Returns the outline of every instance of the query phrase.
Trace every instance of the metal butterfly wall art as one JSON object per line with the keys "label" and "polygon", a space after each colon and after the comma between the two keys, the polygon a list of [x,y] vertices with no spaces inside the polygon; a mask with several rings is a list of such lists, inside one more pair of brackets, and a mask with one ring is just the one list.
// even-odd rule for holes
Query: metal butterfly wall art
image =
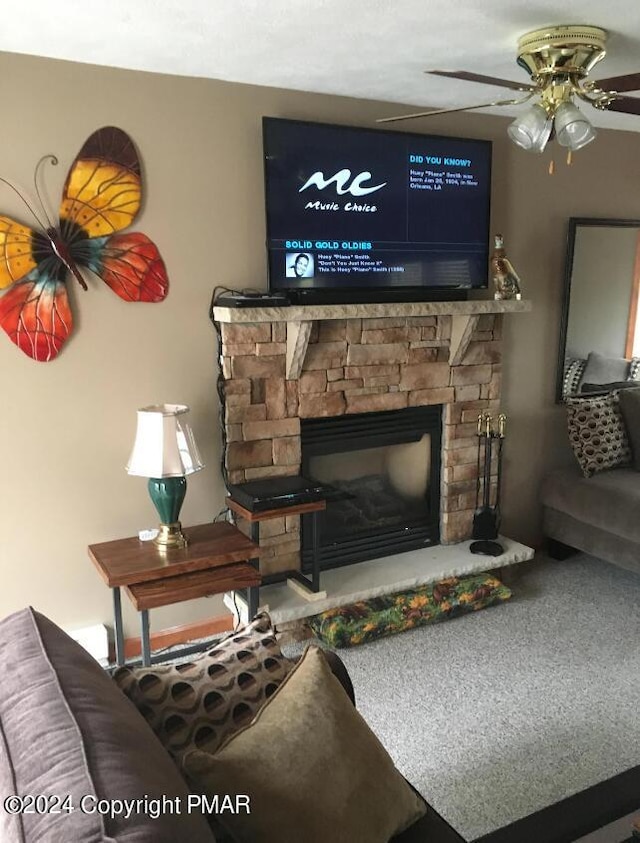
{"label": "metal butterfly wall art", "polygon": [[[39,362],[51,361],[57,356],[72,331],[73,320],[66,285],[73,276],[84,290],[89,289],[80,269],[88,270],[100,278],[119,296],[127,302],[158,302],[166,297],[168,286],[166,269],[156,246],[146,235],[137,232],[119,233],[131,225],[140,208],[142,189],[140,163],[133,142],[126,132],[116,127],[102,127],[89,137],[73,162],[64,185],[57,227],[51,222],[41,201],[45,224],[15,187],[5,179],[0,179],[19,195],[37,221],[37,228],[32,228],[0,214],[0,290],[7,290],[0,296],[0,324],[13,342],[28,356]],[[40,200],[37,175],[40,164],[47,160],[57,165],[56,156],[48,155],[38,163],[34,178],[36,192]]]}

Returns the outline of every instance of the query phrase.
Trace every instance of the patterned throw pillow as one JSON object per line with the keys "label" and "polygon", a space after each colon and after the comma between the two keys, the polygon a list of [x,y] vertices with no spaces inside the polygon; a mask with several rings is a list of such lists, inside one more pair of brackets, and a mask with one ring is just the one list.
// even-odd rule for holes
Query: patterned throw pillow
{"label": "patterned throw pillow", "polygon": [[120,688],[138,708],[169,753],[179,762],[186,752],[196,749],[214,753],[226,738],[248,723],[294,667],[294,663],[283,656],[277,643],[269,616],[264,612],[249,624],[226,637],[206,653],[187,663],[134,668],[124,667],[118,669],[113,677]]}
{"label": "patterned throw pillow", "polygon": [[627,378],[629,380],[636,381],[640,380],[640,358],[636,357],[632,357]]}
{"label": "patterned throw pillow", "polygon": [[565,362],[563,376],[563,397],[567,397],[577,393],[588,361],[585,359],[566,357]]}
{"label": "patterned throw pillow", "polygon": [[585,477],[589,477],[602,470],[628,464],[631,459],[631,452],[619,404],[619,393],[615,391],[607,395],[585,398],[569,398],[566,402],[569,439],[573,451]]}

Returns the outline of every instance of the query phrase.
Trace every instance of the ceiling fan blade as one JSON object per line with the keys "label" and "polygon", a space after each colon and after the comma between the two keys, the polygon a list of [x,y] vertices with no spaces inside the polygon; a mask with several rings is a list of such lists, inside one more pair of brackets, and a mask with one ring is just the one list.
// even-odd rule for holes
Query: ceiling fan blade
{"label": "ceiling fan blade", "polygon": [[631,114],[640,115],[640,98],[630,97],[619,97],[612,101],[604,110]]}
{"label": "ceiling fan blade", "polygon": [[432,71],[424,71],[429,74],[434,75],[491,85],[494,85],[515,90],[524,91],[528,91],[535,90],[534,86],[524,83],[520,83],[509,80],[502,79],[464,71],[450,71],[430,70]]}
{"label": "ceiling fan blade", "polygon": [[620,92],[640,90],[640,73],[633,73],[625,75],[596,80],[595,84],[601,89],[605,91],[613,91]]}
{"label": "ceiling fan blade", "polygon": [[532,91],[523,98],[519,99],[513,99],[501,100],[475,105],[460,107],[433,110],[390,117],[377,119],[376,122],[381,123],[392,122],[429,116],[474,110],[484,108],[498,106],[519,104],[528,100],[533,95],[534,91]]}

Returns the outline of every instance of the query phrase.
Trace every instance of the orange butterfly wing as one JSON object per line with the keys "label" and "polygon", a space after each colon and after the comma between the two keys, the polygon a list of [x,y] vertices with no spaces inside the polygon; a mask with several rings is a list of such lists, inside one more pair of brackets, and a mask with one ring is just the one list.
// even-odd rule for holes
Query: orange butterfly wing
{"label": "orange butterfly wing", "polygon": [[37,235],[27,226],[17,222],[6,216],[0,216],[0,289],[4,289],[24,277],[36,267],[37,261],[34,257],[34,242]]}
{"label": "orange butterfly wing", "polygon": [[163,300],[167,294],[168,284],[166,269],[158,250],[154,243],[142,233],[133,232],[109,237],[100,254],[101,267],[96,271],[109,287],[125,301],[157,302]]}
{"label": "orange butterfly wing", "polygon": [[0,298],[0,324],[12,340],[23,352],[37,361],[46,362],[55,358],[72,330],[72,315],[64,282],[57,277],[56,273],[41,272],[37,269],[25,279],[20,281]]}
{"label": "orange butterfly wing", "polygon": [[133,142],[124,131],[115,127],[104,127],[93,133],[82,147],[71,167],[65,183],[59,212],[61,233],[65,243],[70,243],[83,234],[91,238],[106,236],[122,230],[131,224],[139,211],[141,200],[141,185],[140,164]]}
{"label": "orange butterfly wing", "polygon": [[49,361],[56,357],[72,329],[72,316],[60,264],[52,257],[45,236],[6,216],[0,216],[0,290],[13,285],[0,299],[0,324],[12,341],[25,353],[37,361]]}

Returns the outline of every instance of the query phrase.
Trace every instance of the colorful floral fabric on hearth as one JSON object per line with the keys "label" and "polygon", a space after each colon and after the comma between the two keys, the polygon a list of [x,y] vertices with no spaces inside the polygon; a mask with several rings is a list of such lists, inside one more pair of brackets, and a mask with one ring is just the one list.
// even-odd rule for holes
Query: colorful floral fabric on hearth
{"label": "colorful floral fabric on hearth", "polygon": [[403,592],[374,598],[324,612],[309,619],[309,624],[315,635],[322,641],[333,647],[346,647],[368,642],[393,633],[452,618],[507,600],[511,597],[511,591],[492,575],[484,573],[462,577],[453,577]]}

